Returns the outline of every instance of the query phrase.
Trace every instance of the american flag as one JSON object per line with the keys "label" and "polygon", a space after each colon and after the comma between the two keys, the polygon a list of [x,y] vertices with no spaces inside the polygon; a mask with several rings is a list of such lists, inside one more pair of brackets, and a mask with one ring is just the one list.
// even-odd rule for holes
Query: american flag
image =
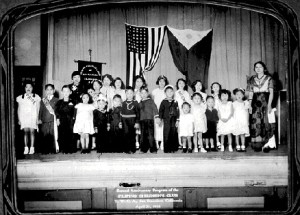
{"label": "american flag", "polygon": [[128,85],[132,86],[134,77],[137,75],[141,75],[144,76],[144,72],[152,70],[155,64],[158,59],[163,43],[164,36],[165,32],[165,26],[155,27],[134,26],[134,25],[125,24],[126,28],[126,34],[127,56],[127,76],[126,81]]}

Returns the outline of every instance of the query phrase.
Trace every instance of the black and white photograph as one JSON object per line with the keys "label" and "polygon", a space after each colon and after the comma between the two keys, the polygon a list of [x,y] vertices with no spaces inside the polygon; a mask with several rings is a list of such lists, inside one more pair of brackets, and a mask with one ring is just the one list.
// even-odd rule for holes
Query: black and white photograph
{"label": "black and white photograph", "polygon": [[171,0],[166,1],[144,0],[0,0],[0,103],[1,109],[0,144],[0,214],[231,214],[300,214],[300,99],[299,39],[300,35],[300,1],[294,0]]}

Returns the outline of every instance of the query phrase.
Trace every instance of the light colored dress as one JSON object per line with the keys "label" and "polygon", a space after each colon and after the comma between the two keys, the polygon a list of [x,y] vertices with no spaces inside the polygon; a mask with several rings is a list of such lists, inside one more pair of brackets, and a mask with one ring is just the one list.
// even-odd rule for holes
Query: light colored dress
{"label": "light colored dress", "polygon": [[193,114],[194,120],[194,132],[198,132],[205,133],[207,130],[207,121],[205,113],[206,111],[206,105],[202,103],[203,104],[198,105],[194,105],[192,102],[192,106],[191,113]]}
{"label": "light colored dress", "polygon": [[112,104],[113,96],[115,95],[114,91],[115,91],[114,87],[110,86],[108,87],[102,87],[100,90],[101,93],[106,97],[108,104],[108,109],[112,108]]}
{"label": "light colored dress", "polygon": [[225,118],[229,118],[227,117],[231,114],[232,102],[230,101],[229,100],[226,104],[220,103],[218,109],[219,115],[220,113],[220,118],[217,127],[217,135],[225,135],[233,133],[234,129],[234,121],[232,116],[227,122],[224,122],[220,119]]}
{"label": "light colored dress", "polygon": [[192,137],[194,133],[194,118],[193,114],[189,113],[187,114],[181,114],[179,120],[179,136],[182,137]]}
{"label": "light colored dress", "polygon": [[140,90],[135,89],[134,91],[135,99],[138,103],[140,103],[142,99],[141,97]]}
{"label": "light colored dress", "polygon": [[25,128],[39,129],[38,128],[38,124],[37,126],[38,118],[38,108],[40,104],[41,99],[37,94],[31,95],[24,94],[17,97],[16,100],[19,106],[19,120],[21,128],[21,130]]}
{"label": "light colored dress", "polygon": [[235,126],[234,126],[235,128],[233,132],[234,135],[239,135],[244,134],[247,136],[249,136],[249,114],[248,110],[250,106],[249,102],[247,101],[240,102],[236,101],[234,102],[233,103],[234,114],[233,117]]}
{"label": "light colored dress", "polygon": [[92,104],[86,104],[80,103],[75,106],[76,110],[77,108],[76,118],[73,131],[75,133],[83,133],[94,134],[93,116],[93,112],[95,108]]}
{"label": "light colored dress", "polygon": [[218,110],[219,106],[221,103],[221,101],[218,95],[212,95],[214,98],[215,103],[214,108]]}
{"label": "light colored dress", "polygon": [[[166,98],[166,96],[164,90],[165,89],[161,89],[157,88],[152,91],[152,95],[154,102],[159,110],[161,102]],[[158,141],[163,141],[163,121],[160,125],[156,123],[155,124],[154,132],[155,134],[155,140]]]}

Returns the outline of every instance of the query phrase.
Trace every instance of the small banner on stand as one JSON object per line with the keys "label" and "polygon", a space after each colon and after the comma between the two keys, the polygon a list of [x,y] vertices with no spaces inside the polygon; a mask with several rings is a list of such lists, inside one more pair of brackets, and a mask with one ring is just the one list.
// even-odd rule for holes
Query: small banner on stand
{"label": "small banner on stand", "polygon": [[77,61],[78,65],[78,71],[79,71],[85,85],[89,85],[90,84],[95,80],[101,80],[102,78],[102,65],[103,63],[88,61],[83,61],[79,60]]}

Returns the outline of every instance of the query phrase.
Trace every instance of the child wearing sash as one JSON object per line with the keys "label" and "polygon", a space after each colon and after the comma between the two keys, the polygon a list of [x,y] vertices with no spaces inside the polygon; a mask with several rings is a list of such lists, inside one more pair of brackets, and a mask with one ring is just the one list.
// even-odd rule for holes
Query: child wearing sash
{"label": "child wearing sash", "polygon": [[[34,144],[35,140],[35,132],[38,128],[38,115],[40,104],[41,98],[36,94],[32,93],[33,89],[33,85],[32,82],[28,81],[24,83],[25,93],[26,94],[21,95],[16,98],[16,100],[18,104],[18,122],[22,131],[24,131],[24,154],[34,154],[35,152]],[[30,150],[29,147],[29,138],[30,140]]]}
{"label": "child wearing sash", "polygon": [[39,123],[41,124],[42,144],[41,149],[42,147],[42,153],[48,154],[49,153],[55,153],[59,152],[59,149],[57,141],[58,137],[58,133],[56,119],[55,113],[56,105],[59,99],[54,97],[54,93],[55,89],[53,84],[46,84],[45,87],[46,96],[43,98],[40,106],[39,119]]}

